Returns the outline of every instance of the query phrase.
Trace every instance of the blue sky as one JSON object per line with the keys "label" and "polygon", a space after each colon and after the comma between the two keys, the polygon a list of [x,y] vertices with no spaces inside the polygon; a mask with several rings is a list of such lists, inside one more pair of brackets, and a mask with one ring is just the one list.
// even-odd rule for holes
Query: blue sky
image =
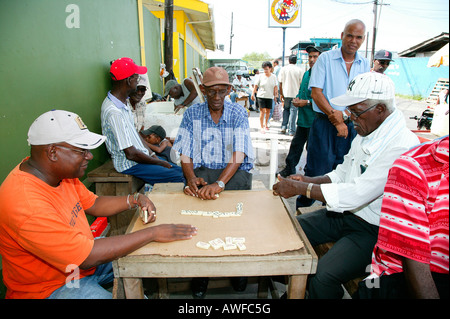
{"label": "blue sky", "polygon": [[[382,6],[379,16],[376,50],[384,49],[399,52],[449,30],[449,5],[448,0],[377,0],[381,3],[390,4]],[[232,54],[241,57],[248,52],[267,52],[273,57],[282,55],[283,44],[281,28],[268,28],[268,0],[202,0],[213,5],[216,30],[216,44],[225,44],[225,52],[229,52],[231,21],[231,12],[234,12],[233,39]],[[369,51],[371,49],[374,18],[373,9],[373,1],[367,0],[302,0],[302,28],[286,29],[286,54],[289,54],[291,47],[301,40],[308,40],[312,37],[339,37],[346,22],[354,18],[358,18],[365,22],[369,37]],[[365,49],[366,41],[361,48]]]}

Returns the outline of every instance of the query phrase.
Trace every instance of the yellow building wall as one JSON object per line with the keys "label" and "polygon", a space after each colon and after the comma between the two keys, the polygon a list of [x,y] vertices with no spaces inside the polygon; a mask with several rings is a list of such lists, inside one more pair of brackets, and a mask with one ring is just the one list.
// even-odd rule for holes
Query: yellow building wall
{"label": "yellow building wall", "polygon": [[[201,40],[192,25],[188,24],[189,20],[186,14],[182,11],[174,11],[173,17],[174,21],[173,34],[173,72],[178,82],[182,81],[183,77],[187,77],[191,72],[187,69],[188,59],[195,59],[187,54],[186,45],[190,45],[193,49],[205,58],[206,58],[206,52],[205,47],[201,44]],[[165,39],[164,30],[164,25],[163,21],[164,17],[164,11],[151,11],[157,18],[161,19],[161,25],[162,41]],[[189,27],[189,30],[198,41],[200,43],[200,47],[189,38],[186,34],[188,30]],[[184,47],[180,47],[180,38],[184,43]],[[180,63],[182,58],[184,58],[184,63]],[[184,70],[180,70],[182,66],[184,66]],[[161,52],[162,56],[163,61],[163,52]],[[162,44],[162,48],[165,46]],[[195,67],[201,67],[199,65]]]}

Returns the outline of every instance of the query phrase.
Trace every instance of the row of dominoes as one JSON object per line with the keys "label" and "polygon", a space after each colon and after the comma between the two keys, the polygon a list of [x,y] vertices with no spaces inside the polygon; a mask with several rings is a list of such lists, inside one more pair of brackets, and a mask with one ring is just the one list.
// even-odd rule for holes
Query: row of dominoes
{"label": "row of dominoes", "polygon": [[242,204],[241,202],[237,204],[235,212],[230,212],[210,211],[190,210],[181,210],[181,215],[186,215],[203,216],[216,218],[229,217],[238,217],[242,215],[243,211],[243,202]]}
{"label": "row of dominoes", "polygon": [[223,248],[223,250],[234,250],[232,249],[246,250],[245,242],[245,238],[243,237],[226,237],[224,242],[221,238],[217,238],[208,242],[199,241],[196,245],[199,248],[208,250],[211,246],[214,250],[220,249],[218,248]]}

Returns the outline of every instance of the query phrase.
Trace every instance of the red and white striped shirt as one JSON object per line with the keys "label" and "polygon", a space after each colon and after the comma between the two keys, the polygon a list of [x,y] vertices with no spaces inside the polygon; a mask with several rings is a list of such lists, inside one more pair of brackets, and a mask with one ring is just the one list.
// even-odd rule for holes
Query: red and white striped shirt
{"label": "red and white striped shirt", "polygon": [[372,271],[378,275],[385,274],[387,275],[403,271],[401,256],[420,262],[429,264],[432,272],[449,274],[449,136],[441,139],[422,144],[407,152],[393,163],[385,188],[381,213],[378,241],[374,249],[372,261]]}

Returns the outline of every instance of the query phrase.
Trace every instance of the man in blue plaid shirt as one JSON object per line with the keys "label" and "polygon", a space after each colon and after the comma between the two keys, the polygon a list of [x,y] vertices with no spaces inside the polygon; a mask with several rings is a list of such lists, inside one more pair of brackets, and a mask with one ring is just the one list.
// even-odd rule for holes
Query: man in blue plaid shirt
{"label": "man in blue plaid shirt", "polygon": [[225,99],[230,92],[231,86],[227,72],[223,68],[212,67],[204,72],[201,89],[207,100],[203,103],[191,106],[184,114],[173,149],[180,153],[183,172],[186,179],[185,194],[205,199],[215,199],[217,194],[224,190],[251,189],[252,177],[250,171],[253,167],[254,155],[249,130],[248,114],[243,106]]}
{"label": "man in blue plaid shirt", "polygon": [[[225,97],[231,92],[231,86],[228,75],[225,69],[217,67],[211,67],[204,72],[201,90],[207,101],[190,107],[185,111],[173,148],[180,153],[181,164],[186,182],[184,193],[191,196],[196,196],[204,200],[216,199],[216,195],[225,190],[250,190],[252,185],[252,175],[249,171],[253,168],[254,154],[249,129],[248,114],[245,108],[239,104],[233,103]],[[208,278],[194,278],[191,285],[193,297],[197,299],[204,298],[208,283]],[[232,277],[231,282],[235,290],[240,291],[246,290],[247,277]]]}

